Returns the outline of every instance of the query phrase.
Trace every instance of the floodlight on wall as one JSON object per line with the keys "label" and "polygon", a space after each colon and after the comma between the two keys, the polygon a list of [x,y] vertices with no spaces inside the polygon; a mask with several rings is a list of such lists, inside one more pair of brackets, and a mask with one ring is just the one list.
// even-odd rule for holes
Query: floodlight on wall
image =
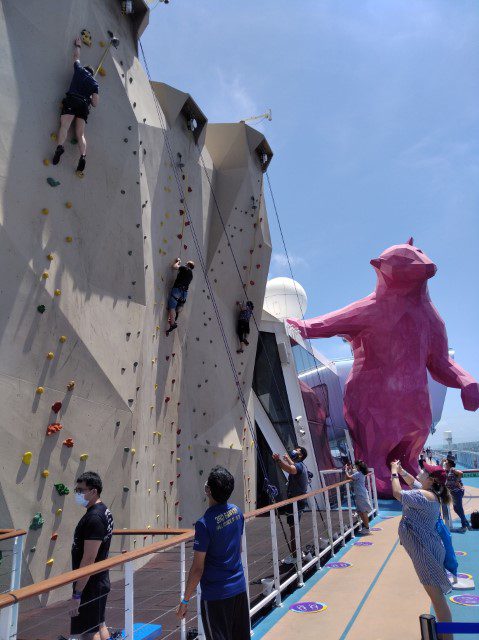
{"label": "floodlight on wall", "polygon": [[266,165],[268,162],[268,155],[266,153],[262,153],[264,154],[261,154],[261,163],[262,165]]}
{"label": "floodlight on wall", "polygon": [[122,0],[122,6],[121,4],[122,14],[125,15],[132,14],[133,12],[133,1],[131,0]]}
{"label": "floodlight on wall", "polygon": [[299,432],[301,436],[305,436],[306,432],[305,430],[301,428],[300,430],[299,428]]}
{"label": "floodlight on wall", "polygon": [[182,154],[178,152],[177,155],[178,159],[178,163],[177,164],[178,168],[182,169],[186,166],[185,165],[182,161]]}
{"label": "floodlight on wall", "polygon": [[302,419],[303,418],[300,414],[300,416],[297,416],[295,419],[295,420],[298,424]]}
{"label": "floodlight on wall", "polygon": [[189,131],[193,132],[197,129],[198,125],[198,124],[195,118],[192,117],[188,119],[187,123],[187,127]]}

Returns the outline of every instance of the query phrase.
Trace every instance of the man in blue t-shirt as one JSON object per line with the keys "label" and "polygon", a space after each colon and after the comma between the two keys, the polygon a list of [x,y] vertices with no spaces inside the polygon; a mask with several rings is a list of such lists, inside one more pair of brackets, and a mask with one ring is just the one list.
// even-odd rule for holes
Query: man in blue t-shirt
{"label": "man in blue t-shirt", "polygon": [[[291,498],[306,494],[308,491],[308,486],[309,482],[308,471],[304,462],[308,454],[306,449],[302,446],[298,446],[281,458],[278,453],[274,453],[272,457],[282,470],[288,473],[287,497]],[[291,555],[282,561],[286,564],[291,564],[295,563],[296,543],[293,510],[293,504],[286,506],[287,520],[290,530],[290,545]],[[300,522],[306,503],[305,499],[298,501],[298,518]]]}
{"label": "man in blue t-shirt", "polygon": [[177,609],[177,616],[181,619],[186,616],[188,604],[198,584],[201,583],[201,613],[206,640],[250,640],[250,626],[249,605],[243,568],[241,560],[241,541],[244,528],[244,518],[240,509],[235,505],[227,502],[234,489],[234,479],[230,472],[220,466],[212,468],[205,486],[205,492],[209,500],[209,507],[203,516],[195,523],[194,559],[189,573],[184,595]]}
{"label": "man in blue t-shirt", "polygon": [[60,122],[60,127],[57,137],[58,144],[52,162],[55,165],[59,163],[61,156],[64,152],[64,144],[71,124],[75,119],[75,133],[79,146],[81,155],[77,167],[77,172],[83,172],[86,164],[86,141],[84,133],[88,117],[90,104],[95,108],[98,104],[98,84],[94,78],[94,70],[89,66],[82,66],[80,62],[80,56],[81,42],[80,38],[76,38],[74,45],[74,73],[69,88],[63,101]]}

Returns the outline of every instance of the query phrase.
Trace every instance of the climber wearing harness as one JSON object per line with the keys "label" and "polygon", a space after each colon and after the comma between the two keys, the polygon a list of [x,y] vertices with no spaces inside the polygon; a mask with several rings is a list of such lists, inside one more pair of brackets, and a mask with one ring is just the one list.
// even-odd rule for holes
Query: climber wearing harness
{"label": "climber wearing harness", "polygon": [[254,309],[254,303],[248,300],[247,302],[241,305],[240,311],[237,324],[237,334],[239,339],[240,345],[239,350],[238,348],[237,353],[243,353],[243,345],[248,346],[249,342],[248,343],[247,336],[250,331],[249,323]]}
{"label": "climber wearing harness", "polygon": [[64,152],[64,145],[71,123],[75,119],[75,133],[80,149],[80,157],[77,168],[77,172],[83,172],[86,162],[86,142],[84,132],[89,113],[90,104],[95,108],[98,104],[98,84],[94,78],[94,70],[89,66],[82,66],[80,62],[80,56],[81,42],[80,38],[76,38],[74,45],[74,72],[70,86],[63,101],[60,122],[60,127],[57,138],[58,144],[52,162],[55,165],[59,163],[61,156]]}
{"label": "climber wearing harness", "polygon": [[168,316],[169,328],[166,332],[168,336],[170,332],[177,328],[176,320],[180,311],[183,307],[186,301],[189,286],[193,278],[194,262],[190,260],[186,263],[186,267],[181,265],[181,259],[177,258],[172,264],[172,268],[178,271],[176,278],[170,293],[167,306],[168,310]]}

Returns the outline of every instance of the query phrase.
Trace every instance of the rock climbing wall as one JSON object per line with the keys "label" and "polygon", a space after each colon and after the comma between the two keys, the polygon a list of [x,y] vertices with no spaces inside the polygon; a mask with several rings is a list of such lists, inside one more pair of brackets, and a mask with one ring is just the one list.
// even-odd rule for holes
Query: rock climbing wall
{"label": "rock climbing wall", "polygon": [[[117,527],[190,526],[204,507],[202,486],[211,466],[224,463],[238,478],[234,499],[245,508],[254,507],[254,458],[251,438],[234,379],[234,367],[248,403],[257,337],[254,329],[246,352],[238,356],[235,329],[238,303],[248,297],[261,309],[271,250],[262,192],[262,170],[272,154],[263,136],[244,124],[210,125],[190,95],[161,83],[150,84],[137,58],[137,36],[148,20],[143,2],[135,1],[136,15],[123,17],[118,1],[3,0],[0,6],[2,103],[0,108],[1,264],[0,363],[0,527],[28,528],[23,579],[25,584],[68,570],[72,531],[82,512],[67,492],[85,469],[97,470],[105,480],[104,501],[111,507]],[[100,105],[89,116],[87,164],[83,179],[74,173],[80,152],[71,130],[60,165],[50,165],[59,117],[59,104],[72,76],[72,40],[83,29],[89,29],[93,43],[82,47],[82,63],[96,66],[109,41],[108,29],[120,39],[119,47],[108,51],[99,77]],[[170,265],[177,256],[196,263],[193,283],[176,331],[166,337],[166,299],[175,275]],[[230,361],[193,240],[194,229],[234,364]],[[187,122],[194,116],[197,127],[191,132]],[[238,263],[238,275],[231,253],[232,248]]]}

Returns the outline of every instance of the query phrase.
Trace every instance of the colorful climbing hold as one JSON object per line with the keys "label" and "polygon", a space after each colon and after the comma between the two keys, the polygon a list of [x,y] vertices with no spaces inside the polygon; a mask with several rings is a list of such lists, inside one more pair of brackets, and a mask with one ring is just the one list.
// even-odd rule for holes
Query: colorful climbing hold
{"label": "colorful climbing hold", "polygon": [[44,388],[42,386],[38,386],[40,387],[37,387],[36,392],[38,394],[43,394],[44,392]]}
{"label": "colorful climbing hold", "polygon": [[54,295],[57,296],[57,297],[61,295],[61,290],[59,289],[55,289],[54,291]]}
{"label": "colorful climbing hold", "polygon": [[80,461],[86,461],[88,459],[89,455],[88,453],[84,453],[80,455]]}
{"label": "colorful climbing hold", "polygon": [[42,207],[41,212],[44,215],[48,215],[49,213],[49,209],[47,208],[43,208]]}
{"label": "colorful climbing hold", "polygon": [[56,141],[57,139],[57,134],[54,132],[52,132],[50,136],[50,137],[52,141]]}
{"label": "colorful climbing hold", "polygon": [[54,413],[57,414],[60,410],[62,407],[62,402],[58,401],[54,403],[51,408]]}
{"label": "colorful climbing hold", "polygon": [[64,440],[62,444],[68,448],[72,448],[74,446],[74,442],[72,438],[66,438],[68,439]]}
{"label": "colorful climbing hold", "polygon": [[43,158],[43,163],[45,166],[49,166],[50,164],[50,160],[46,158],[44,160]]}
{"label": "colorful climbing hold", "polygon": [[44,279],[48,279],[49,277],[49,273],[46,271],[45,270],[42,274],[42,278]]}
{"label": "colorful climbing hold", "polygon": [[46,306],[42,304],[37,306],[37,311],[41,314],[43,314],[45,312],[46,308]]}
{"label": "colorful climbing hold", "polygon": [[131,454],[134,455],[135,455],[136,451],[136,449],[134,448],[131,449]]}
{"label": "colorful climbing hold", "polygon": [[32,452],[28,451],[24,453],[22,457],[22,462],[26,465],[30,465],[32,457]]}
{"label": "colorful climbing hold", "polygon": [[98,74],[103,77],[106,76],[106,70],[102,67],[104,66],[100,66],[100,68],[98,70]]}
{"label": "colorful climbing hold", "polygon": [[53,261],[54,257],[53,254],[50,253],[46,255],[47,259],[47,260],[52,261]]}
{"label": "colorful climbing hold", "polygon": [[73,240],[72,236],[67,236],[66,235],[65,240],[67,243],[71,243]]}
{"label": "colorful climbing hold", "polygon": [[54,558],[51,558],[47,560],[46,563],[47,566],[50,566],[54,564]]}
{"label": "colorful climbing hold", "polygon": [[58,532],[57,534],[56,532],[51,535],[51,540],[57,540],[58,536]]}
{"label": "colorful climbing hold", "polygon": [[49,477],[50,472],[48,471],[50,470],[46,469],[42,471],[41,474],[42,477],[45,478]]}
{"label": "colorful climbing hold", "polygon": [[48,177],[46,181],[52,187],[56,187],[60,185],[61,183],[53,178],[49,177]]}
{"label": "colorful climbing hold", "polygon": [[67,385],[67,389],[68,391],[72,391],[74,389],[75,385],[75,381],[71,380]]}
{"label": "colorful climbing hold", "polygon": [[55,357],[53,352],[48,352],[46,357],[47,357],[48,360],[53,360],[54,358]]}
{"label": "colorful climbing hold", "polygon": [[40,529],[43,525],[44,524],[44,520],[41,513],[37,512],[32,519],[32,520],[29,527],[30,530],[36,530]]}
{"label": "colorful climbing hold", "polygon": [[62,424],[58,423],[51,423],[47,428],[46,436],[50,436],[58,432],[63,428]]}
{"label": "colorful climbing hold", "polygon": [[70,491],[63,483],[55,483],[54,486],[57,491],[59,495],[64,496],[62,495],[67,495],[71,492]]}
{"label": "colorful climbing hold", "polygon": [[65,201],[65,207],[68,209],[72,208],[72,206],[73,206],[71,201],[67,201],[66,203]]}
{"label": "colorful climbing hold", "polygon": [[127,486],[123,486],[123,492],[129,492],[129,487]]}
{"label": "colorful climbing hold", "polygon": [[59,339],[59,340],[61,343],[65,343],[67,341],[67,337],[63,335],[61,335]]}
{"label": "colorful climbing hold", "polygon": [[56,516],[60,516],[62,513],[63,509],[60,507],[56,509],[55,514]]}

